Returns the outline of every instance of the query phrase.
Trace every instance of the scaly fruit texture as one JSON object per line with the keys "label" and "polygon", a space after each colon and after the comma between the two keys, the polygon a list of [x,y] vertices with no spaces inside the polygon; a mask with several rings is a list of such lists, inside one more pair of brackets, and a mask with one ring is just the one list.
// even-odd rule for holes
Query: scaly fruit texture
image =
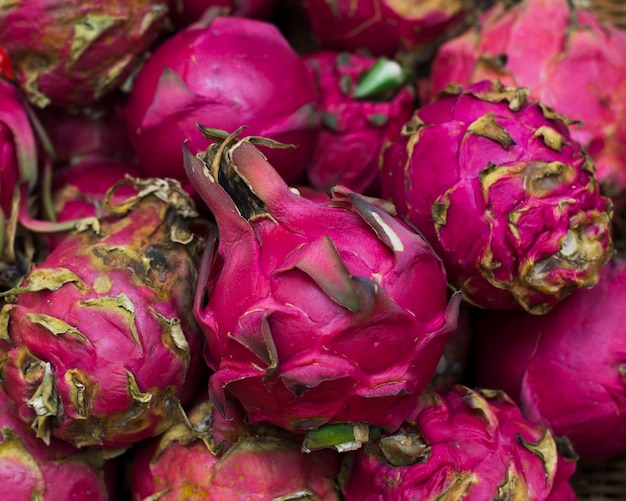
{"label": "scaly fruit texture", "polygon": [[307,166],[307,176],[310,183],[319,190],[327,190],[339,184],[359,193],[379,194],[378,174],[378,157],[385,139],[391,135],[396,135],[410,118],[414,110],[415,89],[406,82],[404,71],[398,62],[384,58],[377,58],[349,52],[320,51],[307,55],[305,60],[317,84],[320,102],[318,107],[322,117],[321,130],[312,158]]}
{"label": "scaly fruit texture", "polygon": [[185,147],[185,167],[194,186],[215,217],[219,233],[219,245],[208,244],[201,271],[194,312],[208,342],[206,361],[215,372],[209,380],[210,399],[221,409],[226,394],[232,394],[243,404],[252,422],[267,421],[292,431],[303,432],[329,422],[366,422],[391,428],[399,426],[413,395],[419,393],[431,379],[457,317],[459,296],[449,302],[446,295],[447,281],[442,263],[422,238],[393,215],[393,206],[381,200],[365,197],[338,186],[327,203],[316,203],[293,192],[251,142],[272,143],[262,138],[236,140],[237,131],[213,145],[205,153],[194,157]]}
{"label": "scaly fruit texture", "polygon": [[341,499],[336,481],[341,457],[336,451],[327,450],[305,453],[301,451],[301,440],[281,429],[267,425],[254,426],[245,422],[245,414],[233,401],[227,404],[229,419],[225,420],[210,402],[201,402],[189,412],[189,421],[182,421],[169,429],[159,438],[136,445],[131,474],[132,497],[135,501],[158,499],[162,501],[177,501],[183,499],[201,499],[207,501],[241,501],[294,500],[337,501]]}
{"label": "scaly fruit texture", "polygon": [[602,183],[606,193],[612,196],[623,193],[626,188],[626,127],[619,125],[626,122],[626,34],[612,25],[602,24],[591,10],[576,8],[568,0],[524,0],[507,9],[504,2],[499,2],[483,15],[475,28],[442,46],[434,59],[429,85],[433,88],[423,93],[433,96],[450,82],[466,85],[488,78],[498,78],[507,85],[530,88],[530,97],[581,123],[570,124],[571,136],[587,149],[597,168],[597,177]]}
{"label": "scaly fruit texture", "polygon": [[613,457],[626,452],[626,327],[623,321],[623,310],[626,299],[626,259],[614,258],[600,272],[600,280],[593,289],[576,291],[546,315],[539,317],[518,313],[484,312],[480,317],[476,332],[476,376],[480,385],[499,386],[519,403],[525,415],[530,419],[550,426],[557,435],[567,436],[581,459],[592,460]]}
{"label": "scaly fruit texture", "polygon": [[[38,436],[47,441],[52,434],[77,446],[123,447],[162,432],[178,418],[182,401],[195,389],[196,377],[201,368],[202,337],[191,315],[194,291],[188,285],[196,282],[197,274],[192,236],[187,229],[189,218],[195,215],[193,204],[177,182],[172,180],[137,179],[119,182],[107,193],[104,203],[108,216],[72,233],[39,265],[34,267],[22,284],[3,294],[8,301],[0,313],[0,322],[2,326],[0,372],[6,393],[16,402],[21,418],[32,425]],[[132,181],[136,194],[116,204],[109,203],[118,188]]]}
{"label": "scaly fruit texture", "polygon": [[304,63],[275,26],[267,22],[236,17],[219,16],[204,25],[195,25],[180,31],[163,42],[147,61],[136,76],[126,109],[128,130],[131,142],[141,166],[149,176],[170,177],[187,181],[182,164],[181,144],[186,140],[193,154],[205,150],[209,143],[196,127],[197,123],[210,123],[222,129],[233,130],[242,125],[248,126],[246,134],[267,136],[279,141],[298,145],[298,149],[266,152],[277,170],[290,182],[301,176],[314,146],[319,127],[315,87]]}
{"label": "scaly fruit texture", "polygon": [[[20,213],[20,223],[29,230],[37,233],[41,243],[46,243],[49,251],[60,244],[69,232],[84,224],[86,218],[100,218],[106,215],[104,200],[107,193],[115,184],[124,180],[127,175],[137,178],[146,177],[136,163],[107,157],[89,156],[70,164],[56,169],[52,173],[50,192],[41,197],[41,215],[32,217],[22,201],[22,209]],[[134,187],[130,183],[117,188],[108,203],[118,203],[125,200],[135,192]]]}
{"label": "scaly fruit texture", "polygon": [[419,229],[444,261],[451,283],[463,291],[465,299],[483,308],[498,309],[524,309],[535,314],[543,314],[578,287],[591,287],[598,281],[598,269],[607,262],[612,252],[610,229],[612,202],[600,194],[592,162],[578,143],[570,137],[566,119],[544,105],[528,98],[528,89],[507,87],[494,80],[480,82],[465,89],[452,85],[434,101],[418,109],[398,140],[390,144],[383,154],[381,181],[383,194],[396,204],[400,213]]}
{"label": "scaly fruit texture", "polygon": [[339,50],[352,50],[365,49],[376,55],[393,57],[399,51],[429,54],[434,46],[460,32],[468,23],[478,3],[470,0],[300,0],[314,35],[324,49]]}
{"label": "scaly fruit texture", "polygon": [[0,483],[3,487],[3,498],[15,501],[37,500],[44,501],[71,500],[84,501],[106,501],[115,499],[115,478],[112,474],[115,463],[114,457],[120,451],[106,451],[93,449],[81,451],[62,441],[53,439],[49,446],[43,443],[19,417],[14,403],[0,387]]}
{"label": "scaly fruit texture", "polygon": [[0,43],[6,51],[13,67],[15,80],[24,91],[29,101],[41,108],[49,105],[89,105],[118,87],[131,73],[141,56],[164,30],[166,26],[167,5],[165,1],[149,0],[93,0],[77,2],[73,0],[24,0],[16,2],[5,2],[0,12]]}
{"label": "scaly fruit texture", "polygon": [[512,499],[540,501],[575,501],[576,497],[568,481],[576,467],[575,457],[565,441],[560,448],[548,429],[533,424],[524,418],[516,404],[501,391],[482,389],[477,391],[458,385],[444,393],[425,391],[401,428],[393,433],[383,433],[381,437],[359,450],[351,461],[347,461],[340,477],[345,501],[408,501],[422,499],[465,501],[504,500]]}

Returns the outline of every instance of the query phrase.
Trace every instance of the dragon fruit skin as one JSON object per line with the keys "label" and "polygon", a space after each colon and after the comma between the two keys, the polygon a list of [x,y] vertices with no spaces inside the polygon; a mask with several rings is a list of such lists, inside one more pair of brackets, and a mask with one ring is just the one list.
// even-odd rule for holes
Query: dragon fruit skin
{"label": "dragon fruit skin", "polygon": [[245,413],[232,402],[228,402],[228,421],[208,402],[202,402],[193,407],[189,413],[189,424],[182,423],[169,429],[160,437],[137,445],[131,473],[131,488],[133,499],[139,501],[155,496],[162,501],[185,499],[192,493],[198,499],[209,501],[262,501],[270,499],[315,499],[321,501],[336,501],[340,499],[335,479],[339,471],[340,455],[332,450],[317,451],[309,454],[301,452],[299,439],[269,425],[256,426],[245,423]]}
{"label": "dragon fruit skin", "polygon": [[[357,96],[362,77],[376,71],[380,59],[355,53],[320,51],[307,55],[305,60],[313,74],[318,86],[320,98],[319,110],[322,115],[322,126],[312,159],[307,167],[307,178],[312,185],[321,190],[327,190],[336,185],[343,185],[358,193],[379,194],[378,177],[378,157],[385,139],[398,133],[411,116],[414,109],[414,88],[399,82],[388,92],[378,95]],[[399,73],[401,68],[395,63]]]}
{"label": "dragon fruit skin", "polygon": [[[50,446],[45,445],[18,416],[14,402],[0,388],[0,485],[9,486],[11,491],[10,497],[11,501],[29,501],[33,499],[39,499],[43,501],[66,500],[72,499],[88,501],[105,501],[114,499],[115,482],[111,467],[115,465],[115,459],[107,459],[107,455],[100,450],[81,451],[60,440],[52,440]],[[8,495],[5,490],[4,497]]]}
{"label": "dragon fruit skin", "polygon": [[105,209],[110,215],[94,225],[72,233],[28,274],[23,284],[5,293],[9,300],[0,313],[0,321],[3,325],[1,374],[5,391],[17,403],[20,417],[35,428],[38,435],[45,440],[52,435],[78,446],[124,447],[162,432],[179,416],[180,404],[190,398],[204,366],[201,356],[204,341],[191,315],[193,292],[188,286],[197,279],[193,242],[184,220],[194,215],[193,206],[175,180],[132,180],[137,194],[114,206],[109,203],[115,192],[115,186],[105,199]]}
{"label": "dragon fruit skin", "polygon": [[422,92],[427,100],[451,82],[456,82],[464,86],[488,78],[498,78],[508,85],[530,88],[530,96],[568,117],[583,122],[570,125],[571,136],[587,149],[597,168],[597,178],[603,183],[606,193],[612,195],[626,190],[626,130],[618,125],[626,120],[626,34],[610,24],[603,25],[591,10],[579,8],[572,12],[566,0],[524,0],[508,10],[500,2],[483,15],[477,27],[443,45],[434,59],[428,89]]}
{"label": "dragon fruit skin", "polygon": [[435,45],[461,31],[469,20],[474,8],[474,1],[458,1],[408,2],[393,0],[361,0],[357,2],[350,0],[300,0],[314,35],[324,49],[349,51],[365,49],[376,55],[393,57],[399,51],[411,52],[415,51],[428,53]]}
{"label": "dragon fruit skin", "polygon": [[537,317],[521,314],[502,315],[497,312],[482,312],[477,329],[476,374],[480,384],[498,385],[510,394],[520,405],[525,415],[533,421],[548,424],[557,435],[567,436],[582,460],[593,460],[613,457],[626,452],[626,330],[621,321],[626,293],[626,259],[615,257],[600,272],[600,280],[594,288],[575,292],[545,316]]}
{"label": "dragon fruit skin", "polygon": [[22,181],[32,186],[36,183],[38,166],[37,146],[34,133],[28,115],[27,106],[18,89],[10,83],[0,78],[0,206],[5,220],[9,217],[15,185]]}
{"label": "dragon fruit skin", "polygon": [[92,157],[105,157],[121,161],[135,161],[135,156],[128,136],[127,129],[121,109],[121,96],[115,95],[101,100],[93,106],[76,108],[72,107],[61,108],[50,106],[43,109],[35,109],[36,114],[48,137],[54,151],[54,163],[55,167],[76,163]]}
{"label": "dragon fruit skin", "polygon": [[275,8],[278,0],[247,0],[243,1],[239,0],[168,0],[169,16],[172,22],[177,29],[181,29],[195,22],[200,20],[207,10],[211,8],[220,8],[226,10],[229,15],[262,19],[267,19],[271,14]]}
{"label": "dragon fruit skin", "polygon": [[314,109],[317,98],[314,85],[305,65],[274,25],[263,21],[225,16],[216,18],[206,27],[196,26],[180,31],[163,43],[148,60],[136,76],[127,107],[128,130],[134,150],[143,169],[153,177],[169,177],[187,181],[182,164],[181,145],[186,139],[193,154],[205,150],[209,143],[198,130],[196,122],[231,131],[242,125],[247,125],[246,134],[267,136],[281,142],[298,145],[298,149],[266,152],[273,164],[288,181],[293,181],[302,174],[316,141],[320,122]]}
{"label": "dragon fruit skin", "polygon": [[465,89],[451,87],[436,100],[418,109],[398,140],[390,144],[383,153],[381,172],[382,193],[396,204],[398,211],[421,231],[445,263],[450,282],[462,290],[466,299],[478,306],[493,309],[524,309],[536,314],[544,313],[575,288],[593,286],[597,281],[599,268],[606,263],[612,252],[610,229],[612,205],[609,199],[600,195],[593,172],[593,164],[578,143],[572,140],[562,118],[541,104],[527,99],[527,89],[505,87],[495,80],[479,82]]}
{"label": "dragon fruit skin", "polygon": [[[219,234],[219,245],[208,245],[200,275],[194,312],[207,340],[207,362],[213,371],[209,385],[211,400],[220,408],[227,392],[239,400],[253,422],[266,421],[295,432],[313,429],[327,422],[368,422],[393,429],[401,423],[411,395],[420,392],[432,377],[447,340],[456,323],[459,296],[447,303],[445,270],[424,240],[385,210],[393,209],[382,200],[367,198],[337,186],[329,203],[317,203],[292,192],[260,152],[245,139],[232,143],[210,146],[205,155],[194,156],[185,148],[185,166],[192,184],[216,218]],[[211,165],[212,173],[205,175],[205,165]]]}
{"label": "dragon fruit skin", "polygon": [[462,382],[467,371],[470,358],[470,352],[473,333],[473,308],[466,301],[460,304],[456,330],[452,332],[437,366],[436,373],[427,388],[440,392],[449,390],[453,386]]}
{"label": "dragon fruit skin", "polygon": [[23,90],[30,102],[42,108],[50,104],[62,106],[69,105],[90,105],[118,87],[130,74],[142,55],[166,27],[167,6],[165,1],[149,0],[83,1],[57,0],[45,2],[27,0],[12,3],[0,12],[0,42],[8,54],[14,70],[16,81]]}
{"label": "dragon fruit skin", "polygon": [[577,498],[568,482],[577,465],[569,450],[565,455],[558,451],[556,441],[547,429],[534,425],[523,417],[517,405],[504,393],[493,390],[473,390],[456,384],[450,391],[439,394],[428,390],[422,394],[416,407],[402,427],[393,434],[383,433],[382,437],[357,451],[353,464],[348,464],[340,476],[345,501],[406,501],[418,499],[444,499],[470,501],[481,501],[489,499],[526,499],[536,501],[573,501]]}

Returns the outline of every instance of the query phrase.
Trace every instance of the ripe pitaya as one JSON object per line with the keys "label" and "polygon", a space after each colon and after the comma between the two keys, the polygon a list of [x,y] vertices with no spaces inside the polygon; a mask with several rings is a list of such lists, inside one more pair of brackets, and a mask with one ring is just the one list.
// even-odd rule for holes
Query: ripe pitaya
{"label": "ripe pitaya", "polygon": [[[127,174],[133,177],[144,177],[143,173],[136,163],[105,157],[90,156],[61,168],[55,169],[52,175],[50,191],[42,199],[40,215],[30,215],[28,209],[23,206],[20,216],[20,223],[30,230],[38,234],[43,244],[44,241],[51,250],[63,241],[67,233],[86,223],[85,218],[100,218],[106,215],[103,204],[106,193],[117,183],[124,179]],[[123,185],[116,189],[109,203],[119,203],[133,194],[135,188]]]}
{"label": "ripe pitaya", "polygon": [[615,258],[601,270],[599,283],[590,290],[578,290],[547,314],[540,317],[519,313],[482,312],[476,332],[477,343],[476,362],[477,378],[480,384],[500,387],[520,404],[523,412],[530,420],[550,425],[557,435],[567,435],[581,459],[594,459],[612,457],[626,452],[626,326],[623,321],[626,296],[626,259]]}
{"label": "ripe pitaya", "polygon": [[428,85],[433,88],[424,90],[427,99],[446,87],[449,82],[455,82],[464,86],[488,78],[498,78],[509,86],[529,87],[531,98],[542,102],[556,111],[582,123],[570,124],[571,136],[585,147],[596,164],[598,179],[602,182],[607,194],[614,195],[626,191],[626,129],[618,124],[626,122],[626,33],[610,25],[602,25],[592,11],[580,8],[573,10],[573,2],[565,0],[525,0],[507,9],[504,2],[499,2],[482,17],[476,28],[442,46],[432,63],[432,74]]}
{"label": "ripe pitaya", "polygon": [[395,61],[384,58],[369,57],[355,53],[323,51],[311,54],[305,58],[319,89],[320,99],[319,110],[322,116],[322,126],[313,156],[307,167],[307,176],[310,183],[319,190],[327,190],[338,184],[360,193],[378,194],[378,158],[385,140],[392,135],[396,135],[410,118],[414,110],[414,89],[407,84],[401,66]]}
{"label": "ripe pitaya", "polygon": [[598,269],[608,261],[612,251],[610,228],[612,205],[609,199],[600,195],[592,163],[578,143],[571,138],[565,119],[542,104],[528,99],[528,89],[506,87],[496,80],[480,82],[464,89],[452,85],[434,101],[418,109],[398,140],[390,144],[383,154],[381,181],[383,193],[398,206],[398,211],[421,231],[444,262],[451,282],[465,293],[463,297],[481,307],[496,309],[524,309],[537,314],[544,313],[576,287],[591,287],[598,281]]}
{"label": "ripe pitaya", "polygon": [[227,14],[240,17],[247,17],[263,19],[267,18],[272,12],[276,6],[278,0],[168,0],[169,10],[169,16],[174,25],[178,29],[182,29],[190,24],[201,20],[201,19],[208,9],[215,8],[223,9]]}
{"label": "ripe pitaya", "polygon": [[91,157],[106,157],[119,160],[130,161],[134,159],[134,153],[132,149],[121,111],[120,95],[107,98],[90,107],[71,107],[61,108],[49,106],[43,109],[37,109],[36,114],[48,137],[54,151],[54,161],[55,167],[78,162]]}
{"label": "ripe pitaya", "polygon": [[448,392],[441,394],[425,391],[401,428],[392,434],[386,433],[356,452],[356,457],[351,461],[347,461],[340,477],[345,501],[394,501],[431,500],[478,501],[493,500],[576,501],[576,496],[568,482],[576,466],[572,451],[564,442],[559,453],[555,439],[547,429],[535,425],[523,418],[518,407],[502,392],[487,389],[475,391],[463,386],[455,386]]}
{"label": "ripe pitaya", "polygon": [[201,402],[189,412],[189,420],[175,425],[158,438],[137,445],[131,474],[132,494],[134,500],[158,499],[162,501],[174,501],[193,498],[208,501],[243,501],[296,500],[338,501],[340,497],[335,479],[339,471],[340,455],[332,450],[317,451],[309,454],[302,452],[300,440],[280,429],[266,425],[256,426],[245,423],[245,414],[232,402],[227,403],[230,419],[226,420],[214,408],[210,402]]}
{"label": "ripe pitaya", "polygon": [[50,445],[44,444],[18,416],[14,402],[0,389],[0,484],[2,488],[2,498],[11,501],[31,500],[52,501],[70,500],[85,501],[105,501],[114,499],[115,483],[114,473],[115,461],[112,457],[118,455],[120,451],[85,450],[81,451],[62,441],[52,439]]}
{"label": "ripe pitaya", "polygon": [[18,89],[0,77],[0,289],[9,288],[17,282],[28,269],[30,259],[15,241],[19,230],[16,223],[18,214],[17,203],[18,186],[23,184],[26,192],[35,186],[38,175],[38,147],[29,116],[31,112]]}
{"label": "ripe pitaya", "polygon": [[440,261],[421,237],[393,216],[393,206],[381,200],[368,198],[337,186],[331,201],[318,204],[292,191],[248,138],[236,140],[237,131],[195,158],[185,146],[185,167],[194,186],[216,218],[220,245],[207,245],[196,296],[195,313],[208,341],[207,362],[214,371],[208,388],[213,402],[221,409],[226,393],[234,395],[243,405],[253,422],[266,420],[292,431],[311,430],[327,422],[366,422],[391,428],[398,427],[413,396],[421,391],[432,377],[447,340],[457,321],[458,295],[448,305],[445,272]]}
{"label": "ripe pitaya", "polygon": [[109,216],[69,235],[42,263],[31,270],[21,285],[3,294],[9,301],[0,312],[0,322],[2,326],[0,375],[7,394],[17,403],[21,418],[31,425],[45,441],[51,434],[77,446],[96,445],[107,447],[122,447],[162,432],[179,417],[180,404],[195,388],[196,379],[202,368],[202,337],[191,315],[196,270],[193,239],[187,228],[189,218],[194,215],[193,205],[178,183],[172,180],[134,180],[135,194],[116,205],[109,203],[120,184],[109,190],[104,202]]}
{"label": "ripe pitaya", "polygon": [[393,56],[399,51],[429,54],[434,46],[460,32],[468,23],[479,2],[472,0],[434,0],[430,1],[382,0],[300,0],[309,19],[313,33],[323,48],[334,50],[347,50],[366,49],[377,55]]}
{"label": "ripe pitaya", "polygon": [[132,144],[141,165],[149,176],[170,177],[185,181],[186,177],[182,164],[181,145],[186,139],[193,154],[205,150],[209,143],[196,127],[196,123],[210,123],[222,129],[233,130],[243,124],[249,126],[246,134],[270,136],[279,141],[298,145],[297,149],[285,151],[270,151],[268,155],[279,172],[291,182],[303,172],[315,142],[319,125],[315,108],[316,96],[314,84],[305,65],[273,24],[256,20],[231,17],[217,17],[205,27],[195,25],[179,32],[164,42],[147,61],[135,79],[128,103],[128,128]]}
{"label": "ripe pitaya", "polygon": [[119,86],[135,67],[143,53],[164,29],[166,25],[167,4],[165,0],[86,0],[79,2],[72,0],[23,0],[16,2],[5,2],[0,12],[0,42],[8,54],[15,73],[15,78],[30,102],[40,107],[44,107],[51,103],[57,105],[89,105]]}

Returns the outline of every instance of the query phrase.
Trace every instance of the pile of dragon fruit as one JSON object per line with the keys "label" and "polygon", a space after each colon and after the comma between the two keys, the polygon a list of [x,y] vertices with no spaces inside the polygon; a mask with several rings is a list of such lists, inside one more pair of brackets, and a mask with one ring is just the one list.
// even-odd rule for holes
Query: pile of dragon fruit
{"label": "pile of dragon fruit", "polygon": [[260,501],[575,500],[578,468],[626,455],[626,186],[626,34],[574,0],[118,0],[0,2],[0,480],[6,500]]}

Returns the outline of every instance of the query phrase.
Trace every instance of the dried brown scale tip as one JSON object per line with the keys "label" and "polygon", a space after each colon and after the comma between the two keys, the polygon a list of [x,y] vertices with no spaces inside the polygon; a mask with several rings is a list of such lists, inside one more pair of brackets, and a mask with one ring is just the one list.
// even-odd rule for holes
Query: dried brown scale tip
{"label": "dried brown scale tip", "polygon": [[[193,291],[188,285],[196,280],[195,241],[189,229],[190,219],[196,215],[194,204],[177,181],[158,179],[141,180],[129,177],[111,188],[103,202],[109,215],[81,231],[75,231],[65,238],[41,264],[32,270],[21,285],[5,293],[12,301],[0,311],[0,323],[6,327],[3,337],[2,379],[9,396],[18,402],[21,418],[32,423],[38,435],[47,441],[52,434],[79,446],[121,447],[162,432],[180,417],[181,405],[194,391],[195,379],[202,369],[202,340],[191,314]],[[132,186],[135,193],[119,203],[111,203],[114,192],[124,185]]]}

